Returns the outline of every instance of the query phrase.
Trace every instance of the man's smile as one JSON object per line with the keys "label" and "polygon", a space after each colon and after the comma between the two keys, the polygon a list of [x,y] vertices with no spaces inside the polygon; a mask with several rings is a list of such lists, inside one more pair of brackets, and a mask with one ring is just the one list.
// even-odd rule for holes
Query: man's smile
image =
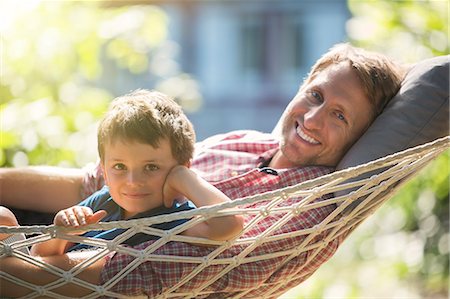
{"label": "man's smile", "polygon": [[302,128],[299,124],[300,123],[296,123],[296,130],[297,136],[298,136],[303,140],[311,144],[315,145],[320,143],[320,142],[305,133]]}

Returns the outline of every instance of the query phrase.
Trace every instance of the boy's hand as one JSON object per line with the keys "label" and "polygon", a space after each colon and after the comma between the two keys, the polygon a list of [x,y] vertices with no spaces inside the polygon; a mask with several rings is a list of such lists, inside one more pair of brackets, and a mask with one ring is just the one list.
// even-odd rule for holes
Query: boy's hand
{"label": "boy's hand", "polygon": [[183,194],[177,189],[186,172],[190,171],[186,166],[180,165],[175,165],[168,174],[165,181],[163,188],[163,201],[164,205],[168,208],[172,207],[174,201],[184,201],[185,199]]}
{"label": "boy's hand", "polygon": [[83,206],[74,206],[69,208],[59,211],[56,215],[54,219],[54,224],[56,225],[69,227],[77,227],[89,224],[93,224],[99,222],[102,218],[106,216],[107,212],[103,210],[98,211],[94,214],[91,208]]}

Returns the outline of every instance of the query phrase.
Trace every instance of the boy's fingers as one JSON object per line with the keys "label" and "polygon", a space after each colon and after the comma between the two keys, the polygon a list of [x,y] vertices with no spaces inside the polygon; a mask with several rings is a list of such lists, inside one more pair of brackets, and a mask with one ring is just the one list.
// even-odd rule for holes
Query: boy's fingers
{"label": "boy's fingers", "polygon": [[64,213],[60,213],[55,219],[54,224],[59,225],[66,226],[70,226],[70,223],[68,219],[67,220],[67,215]]}
{"label": "boy's fingers", "polygon": [[69,221],[70,225],[75,226],[79,226],[79,223],[77,218],[73,210],[69,209],[65,212],[67,220]]}
{"label": "boy's fingers", "polygon": [[89,217],[88,218],[87,220],[89,224],[96,223],[98,222],[107,215],[107,212],[104,210],[100,210],[96,212]]}
{"label": "boy's fingers", "polygon": [[79,209],[75,209],[74,211],[76,215],[78,221],[80,225],[87,225],[86,218],[90,213],[89,212],[89,210],[85,210],[81,208]]}

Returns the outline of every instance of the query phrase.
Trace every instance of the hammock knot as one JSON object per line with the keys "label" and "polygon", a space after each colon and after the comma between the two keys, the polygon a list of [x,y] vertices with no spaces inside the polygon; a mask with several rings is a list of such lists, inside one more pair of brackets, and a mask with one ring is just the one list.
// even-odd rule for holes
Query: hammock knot
{"label": "hammock knot", "polygon": [[281,192],[281,197],[284,201],[285,200],[289,199],[289,195],[285,192],[283,192],[285,191]]}
{"label": "hammock knot", "polygon": [[302,212],[302,208],[296,205],[296,206],[293,207],[291,211],[294,216],[298,215]]}
{"label": "hammock knot", "polygon": [[240,259],[236,256],[232,258],[232,262],[230,264],[234,266],[235,267],[237,267],[240,263]]}
{"label": "hammock knot", "polygon": [[206,267],[210,265],[210,259],[206,256],[205,255],[202,259],[202,265],[204,265]]}
{"label": "hammock knot", "polygon": [[266,207],[264,207],[260,209],[260,214],[264,217],[265,217],[269,216],[270,212],[269,211]]}
{"label": "hammock knot", "polygon": [[0,248],[0,252],[4,252],[4,254],[8,255],[6,256],[11,256],[13,252],[13,250],[10,245],[11,244],[2,244],[2,248]]}
{"label": "hammock knot", "polygon": [[51,227],[50,227],[44,230],[44,232],[48,233],[49,235],[52,239],[56,238],[58,234],[58,230],[57,226],[53,226]]}
{"label": "hammock knot", "polygon": [[65,281],[67,282],[71,282],[73,279],[73,274],[69,272],[64,272],[62,276]]}
{"label": "hammock knot", "polygon": [[312,197],[317,198],[321,197],[322,196],[322,192],[320,188],[321,187],[314,187],[311,191],[311,193]]}
{"label": "hammock knot", "polygon": [[371,176],[370,177],[370,181],[374,182],[375,183],[374,185],[378,184],[378,179],[379,175],[375,174]]}
{"label": "hammock knot", "polygon": [[171,239],[172,238],[172,234],[170,230],[166,230],[168,231],[163,231],[163,236],[162,238],[167,242],[169,242]]}
{"label": "hammock knot", "polygon": [[102,286],[96,286],[95,289],[96,289],[96,293],[97,293],[104,296],[106,293],[106,291],[104,287]]}
{"label": "hammock knot", "polygon": [[341,203],[339,204],[342,204],[346,206],[348,206],[352,203],[353,203],[360,198],[360,197],[357,192],[358,191],[352,191],[347,194],[344,199],[340,201]]}
{"label": "hammock knot", "polygon": [[116,243],[112,242],[108,242],[107,245],[107,249],[110,251],[115,251],[116,249]]}
{"label": "hammock knot", "polygon": [[381,190],[385,191],[389,186],[389,185],[386,181],[382,181],[379,185]]}
{"label": "hammock knot", "polygon": [[137,257],[138,258],[140,262],[142,262],[146,260],[146,253],[143,251],[139,251]]}
{"label": "hammock knot", "polygon": [[38,296],[42,296],[46,295],[47,292],[45,288],[41,286],[37,286],[36,288],[36,292],[40,295]]}
{"label": "hammock knot", "polygon": [[319,233],[323,231],[324,225],[322,222],[321,223],[314,225],[313,228],[314,231]]}

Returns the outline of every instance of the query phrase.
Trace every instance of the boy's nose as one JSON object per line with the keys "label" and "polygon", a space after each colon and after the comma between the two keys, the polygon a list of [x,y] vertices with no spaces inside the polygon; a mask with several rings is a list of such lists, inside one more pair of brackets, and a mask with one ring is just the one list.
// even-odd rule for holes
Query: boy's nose
{"label": "boy's nose", "polygon": [[143,179],[142,177],[142,173],[139,171],[129,171],[127,179],[127,182],[130,184],[141,184]]}

